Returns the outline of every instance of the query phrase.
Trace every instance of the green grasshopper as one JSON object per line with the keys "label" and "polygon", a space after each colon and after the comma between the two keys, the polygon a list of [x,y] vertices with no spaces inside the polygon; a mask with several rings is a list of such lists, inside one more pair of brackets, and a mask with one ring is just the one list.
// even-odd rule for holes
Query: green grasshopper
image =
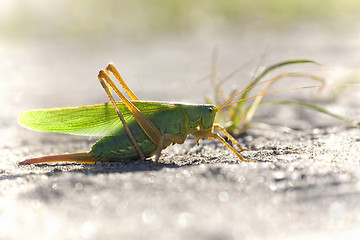
{"label": "green grasshopper", "polygon": [[[106,136],[93,145],[89,152],[48,156],[30,159],[20,162],[20,164],[33,164],[49,162],[70,161],[85,163],[94,163],[98,161],[114,161],[144,159],[156,155],[155,161],[158,161],[162,150],[174,143],[183,144],[189,134],[199,139],[204,138],[209,138],[217,139],[227,146],[241,161],[248,161],[219,135],[212,131],[219,130],[224,133],[233,144],[243,150],[239,143],[219,124],[214,124],[216,113],[219,109],[212,105],[206,105],[163,102],[140,101],[128,87],[114,66],[109,64],[105,71],[101,70],[98,76],[99,81],[109,97],[112,107],[108,103],[74,107],[53,108],[30,111],[20,114],[18,120],[23,126],[39,131],[92,136]],[[116,77],[129,96],[130,101],[122,94],[111,79],[110,72]],[[111,89],[121,98],[122,102],[115,102]]]}
{"label": "green grasshopper", "polygon": [[[203,138],[219,140],[238,157],[239,161],[251,161],[246,159],[220,136],[215,130],[221,131],[241,151],[245,150],[220,124],[214,123],[216,113],[222,109],[245,100],[274,93],[303,89],[297,88],[262,93],[255,96],[245,98],[234,102],[229,102],[237,96],[261,84],[271,84],[280,78],[294,75],[290,73],[282,74],[269,80],[253,85],[229,98],[224,104],[219,107],[208,104],[201,105],[197,104],[174,103],[170,102],[140,101],[128,87],[114,66],[110,64],[98,73],[98,78],[109,98],[111,105],[107,103],[74,107],[54,108],[44,109],[25,112],[19,115],[18,120],[23,126],[40,131],[78,135],[97,136],[105,136],[93,145],[89,152],[57,155],[28,159],[19,164],[35,164],[49,162],[69,161],[93,164],[99,161],[115,161],[145,159],[155,155],[155,161],[158,161],[162,150],[174,143],[182,144],[190,134],[199,140]],[[129,96],[130,100],[121,93],[110,77],[110,72],[114,75]],[[119,96],[122,102],[115,102],[111,88]],[[319,88],[338,85],[318,85],[304,88]],[[354,84],[343,84],[340,86],[354,86]]]}

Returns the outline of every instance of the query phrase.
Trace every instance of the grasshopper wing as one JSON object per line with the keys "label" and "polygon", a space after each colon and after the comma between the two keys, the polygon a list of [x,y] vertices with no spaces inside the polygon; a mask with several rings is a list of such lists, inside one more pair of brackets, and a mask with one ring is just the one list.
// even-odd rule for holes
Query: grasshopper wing
{"label": "grasshopper wing", "polygon": [[[75,107],[53,108],[43,109],[24,112],[18,116],[18,120],[21,125],[34,130],[76,135],[97,136],[104,136],[113,135],[122,125],[114,109],[111,104],[96,104],[94,105],[88,105]],[[130,113],[122,103],[117,103],[125,118],[129,118]]]}
{"label": "grasshopper wing", "polygon": [[[23,113],[18,116],[18,120],[20,124],[28,128],[40,131],[77,135],[94,136],[111,136],[117,133],[123,126],[116,112],[111,104],[106,103],[104,104],[98,104],[73,107],[55,108],[51,108],[29,111]],[[155,113],[167,110],[174,105],[167,103],[139,101],[133,101],[135,105],[141,112],[150,117]],[[118,102],[117,104],[127,123],[132,121],[136,121],[129,110],[122,102]]]}

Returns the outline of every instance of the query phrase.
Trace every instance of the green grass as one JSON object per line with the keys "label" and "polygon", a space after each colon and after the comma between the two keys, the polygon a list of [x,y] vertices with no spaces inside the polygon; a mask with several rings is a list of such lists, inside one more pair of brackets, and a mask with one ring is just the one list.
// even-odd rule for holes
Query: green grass
{"label": "green grass", "polygon": [[[325,80],[319,76],[303,72],[285,72],[277,75],[269,79],[266,78],[270,72],[288,65],[301,64],[318,64],[311,60],[303,59],[287,60],[272,65],[268,67],[260,73],[248,84],[244,90],[234,95],[234,94],[229,95],[225,93],[222,88],[223,84],[237,73],[239,69],[236,70],[220,80],[217,78],[216,69],[216,59],[213,58],[211,79],[215,92],[213,99],[206,99],[206,102],[220,107],[220,111],[217,115],[216,121],[222,124],[232,134],[240,134],[245,132],[254,125],[253,124],[252,120],[259,106],[264,105],[272,105],[279,104],[295,106],[310,109],[317,112],[329,115],[330,116],[345,121],[350,124],[355,126],[357,122],[349,117],[338,114],[319,106],[300,101],[284,100],[277,99],[273,100],[263,101],[263,96],[270,94],[288,91],[299,90],[306,88],[318,88],[317,85],[304,87],[280,90],[269,92],[268,89],[278,81],[287,78],[291,78],[298,77],[310,79],[321,83],[321,85],[325,85]],[[256,93],[249,97],[249,94],[257,87],[262,85],[262,87],[258,93]],[[252,102],[249,102],[250,99],[256,99]],[[340,91],[337,95],[338,96],[342,95]]]}

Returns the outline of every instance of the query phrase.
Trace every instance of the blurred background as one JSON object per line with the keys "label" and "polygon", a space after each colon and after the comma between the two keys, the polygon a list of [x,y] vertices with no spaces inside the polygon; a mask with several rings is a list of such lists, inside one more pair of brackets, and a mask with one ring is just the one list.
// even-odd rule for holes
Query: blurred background
{"label": "blurred background", "polygon": [[253,75],[255,67],[264,66],[290,58],[310,58],[330,67],[356,68],[359,64],[360,49],[359,14],[360,4],[354,0],[285,1],[275,0],[263,0],[249,1],[243,0],[221,1],[217,0],[201,1],[179,0],[175,1],[155,0],[113,1],[57,0],[53,1],[39,0],[18,1],[2,0],[0,4],[0,90],[2,106],[0,125],[5,126],[16,126],[16,116],[22,111],[37,108],[84,105],[108,101],[97,79],[97,73],[110,62],[114,63],[130,87],[142,99],[197,102],[204,103],[204,98],[212,94],[213,90],[208,81],[198,81],[211,73],[211,59],[214,49],[218,50],[217,70],[219,74],[226,74],[241,66],[246,66],[229,84],[229,90],[234,87],[241,89]]}
{"label": "blurred background", "polygon": [[131,41],[145,41],[150,38],[158,38],[170,34],[179,35],[193,33],[199,34],[208,31],[219,32],[219,30],[226,30],[233,31],[240,28],[251,29],[255,31],[292,28],[300,23],[310,23],[328,28],[351,26],[358,18],[359,5],[357,1],[351,0],[345,0],[339,1],[335,0],[303,1],[257,0],[253,1],[237,0],[224,1],[214,0],[202,0],[194,2],[189,0],[177,1],[154,0],[150,2],[145,0],[123,1],[108,0],[104,1],[97,1],[79,0],[75,1],[65,0],[57,0],[51,2],[43,0],[15,1],[2,0],[1,5],[1,30],[8,40],[21,41],[28,41],[36,39],[66,41],[86,41],[86,44],[92,43],[97,44],[101,41],[114,37]]}
{"label": "blurred background", "polygon": [[[359,136],[356,130],[333,133],[333,128],[317,129],[297,111],[271,111],[268,118],[281,126],[287,121],[297,126],[306,121],[307,131],[290,133],[280,131],[256,132],[244,139],[258,150],[252,154],[264,154],[274,159],[256,164],[201,164],[182,168],[154,166],[147,162],[142,163],[96,166],[90,171],[87,166],[72,164],[60,166],[20,167],[16,164],[26,158],[60,153],[86,151],[94,140],[89,138],[36,132],[21,127],[17,122],[17,115],[23,111],[40,108],[74,106],[107,102],[107,96],[97,80],[98,71],[105,68],[108,63],[114,63],[131,89],[141,100],[160,100],[205,103],[205,98],[213,95],[214,89],[209,79],[203,79],[211,73],[211,62],[216,48],[217,54],[217,75],[222,77],[242,66],[241,70],[226,83],[224,90],[243,89],[254,75],[254,71],[286,59],[311,59],[323,64],[321,73],[315,65],[297,65],[283,71],[309,70],[319,74],[331,69],[329,79],[342,79],[360,66],[360,2],[356,0],[169,0],[85,0],[0,0],[0,239],[42,239],[28,233],[38,234],[44,238],[68,236],[78,239],[92,239],[96,236],[127,236],[128,232],[149,238],[165,232],[174,239],[201,235],[205,239],[235,239],[246,238],[289,239],[336,239],[359,235],[359,181],[358,160]],[[347,104],[335,102],[338,110],[348,106],[348,111],[358,116],[358,100],[346,94]],[[205,143],[186,156],[194,156],[214,147]],[[191,147],[181,145],[173,151],[178,158]],[[275,85],[279,89],[294,87],[295,82],[286,80],[285,86]],[[292,96],[306,97],[303,92],[291,92]],[[311,118],[321,123],[324,119],[315,115]],[[331,118],[329,126],[336,126]],[[338,129],[346,129],[341,122]],[[282,135],[279,141],[275,132]]]}

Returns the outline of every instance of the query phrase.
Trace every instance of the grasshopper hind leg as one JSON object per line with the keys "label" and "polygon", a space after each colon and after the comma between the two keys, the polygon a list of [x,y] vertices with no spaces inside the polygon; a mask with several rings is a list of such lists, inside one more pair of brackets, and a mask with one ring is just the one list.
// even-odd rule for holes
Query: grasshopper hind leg
{"label": "grasshopper hind leg", "polygon": [[[108,76],[111,71],[113,74],[119,82],[129,96],[131,100],[139,100],[139,98],[132,92],[123,79],[120,74],[117,70],[113,64],[108,64],[108,66],[106,68],[106,74],[107,72]],[[110,86],[109,87],[111,90]]]}
{"label": "grasshopper hind leg", "polygon": [[[114,84],[110,84],[112,82],[108,74],[103,71],[100,71],[98,77],[99,80],[101,84],[108,96],[110,101],[112,104],[124,127],[139,156],[143,161],[145,158],[145,156],[140,148],[139,144],[137,143],[128,126],[124,118],[115,101],[110,90],[109,84],[112,88],[114,88],[115,92],[119,91]],[[104,80],[104,78],[106,80],[106,84]]]}

